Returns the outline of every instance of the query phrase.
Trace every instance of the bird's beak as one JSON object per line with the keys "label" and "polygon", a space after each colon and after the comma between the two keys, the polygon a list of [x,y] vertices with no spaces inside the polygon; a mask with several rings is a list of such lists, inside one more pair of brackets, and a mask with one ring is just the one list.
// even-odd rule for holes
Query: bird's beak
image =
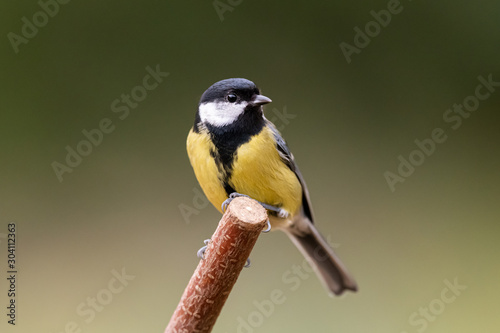
{"label": "bird's beak", "polygon": [[257,95],[253,98],[252,103],[252,104],[257,105],[261,105],[271,103],[272,101],[271,99],[265,96],[261,95]]}

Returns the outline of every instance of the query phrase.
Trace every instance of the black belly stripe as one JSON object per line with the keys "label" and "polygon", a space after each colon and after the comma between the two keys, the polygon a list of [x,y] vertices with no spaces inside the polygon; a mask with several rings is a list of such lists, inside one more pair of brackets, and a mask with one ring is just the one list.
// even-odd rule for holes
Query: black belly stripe
{"label": "black belly stripe", "polygon": [[224,184],[224,190],[225,190],[228,197],[231,193],[235,193],[236,192],[232,186],[230,186],[226,181]]}
{"label": "black belly stripe", "polygon": [[237,156],[237,149],[243,144],[249,142],[251,138],[261,132],[265,125],[264,119],[260,110],[247,110],[240,118],[232,124],[221,127],[213,126],[209,124],[205,124],[216,150],[210,152],[216,163],[219,173],[222,177],[221,181],[227,194],[235,192],[234,188],[229,183],[233,168],[233,164]]}

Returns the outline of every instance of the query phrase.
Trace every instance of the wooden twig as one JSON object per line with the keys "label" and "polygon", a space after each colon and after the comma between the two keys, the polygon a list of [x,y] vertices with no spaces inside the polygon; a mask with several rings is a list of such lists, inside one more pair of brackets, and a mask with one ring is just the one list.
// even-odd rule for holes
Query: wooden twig
{"label": "wooden twig", "polygon": [[254,200],[244,197],[237,197],[229,205],[209,243],[204,255],[204,259],[200,261],[187,286],[175,311],[165,331],[167,333],[211,332],[224,304],[248,258],[255,243],[262,230],[266,226],[267,216],[266,210]]}

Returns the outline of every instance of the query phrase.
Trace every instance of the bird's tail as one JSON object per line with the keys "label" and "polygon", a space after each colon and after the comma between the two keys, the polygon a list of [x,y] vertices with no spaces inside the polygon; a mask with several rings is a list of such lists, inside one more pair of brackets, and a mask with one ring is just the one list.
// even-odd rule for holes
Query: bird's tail
{"label": "bird's tail", "polygon": [[[308,219],[304,218],[300,222],[302,231],[307,230],[306,232],[296,232],[292,229],[285,230],[288,236],[306,258],[314,270],[321,281],[329,292],[339,296],[345,290],[357,291],[357,285],[354,279],[326,241],[312,223]],[[305,229],[304,223],[308,224]]]}

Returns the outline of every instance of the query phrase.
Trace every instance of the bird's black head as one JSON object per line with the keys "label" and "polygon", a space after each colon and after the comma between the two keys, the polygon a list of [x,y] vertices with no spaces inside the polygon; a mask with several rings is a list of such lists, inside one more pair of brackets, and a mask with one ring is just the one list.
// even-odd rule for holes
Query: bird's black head
{"label": "bird's black head", "polygon": [[195,124],[204,123],[216,127],[222,127],[230,125],[238,121],[242,121],[244,116],[258,117],[262,118],[262,105],[272,102],[270,99],[260,94],[258,87],[251,81],[241,78],[233,78],[217,82],[207,89],[203,94],[200,100]]}

